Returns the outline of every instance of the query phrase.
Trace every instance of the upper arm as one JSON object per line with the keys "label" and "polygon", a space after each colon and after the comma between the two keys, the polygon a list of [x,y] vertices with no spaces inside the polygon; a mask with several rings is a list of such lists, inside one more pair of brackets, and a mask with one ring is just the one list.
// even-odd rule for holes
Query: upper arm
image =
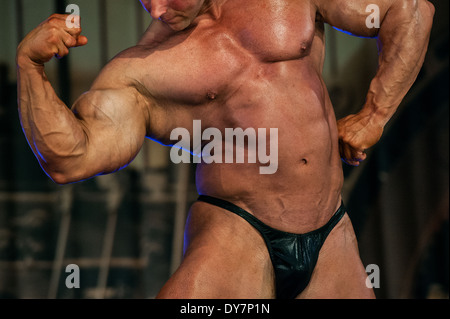
{"label": "upper arm", "polygon": [[[375,37],[379,36],[382,29],[389,29],[388,32],[392,32],[397,26],[404,26],[410,21],[418,20],[415,14],[423,9],[428,10],[433,10],[432,4],[425,0],[314,0],[318,11],[326,23],[338,29],[357,36],[368,37]],[[379,13],[380,29],[367,24],[368,19],[371,19],[371,15]],[[390,23],[384,23],[387,16],[391,17]],[[378,12],[373,10],[373,5],[375,5]]]}
{"label": "upper arm", "polygon": [[129,164],[139,152],[145,140],[149,121],[149,109],[148,100],[134,84],[133,78],[128,78],[128,72],[124,72],[122,67],[113,61],[99,75],[91,89],[80,97],[74,104],[72,109],[82,128],[83,151],[81,155],[83,160],[81,166],[73,170],[80,176],[74,176],[75,180],[85,179],[100,174],[107,174],[118,170]]}

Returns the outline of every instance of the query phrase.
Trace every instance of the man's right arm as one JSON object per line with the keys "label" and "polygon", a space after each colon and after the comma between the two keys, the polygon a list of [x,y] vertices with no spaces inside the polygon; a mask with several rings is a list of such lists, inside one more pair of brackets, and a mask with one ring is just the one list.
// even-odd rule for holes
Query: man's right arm
{"label": "man's right arm", "polygon": [[114,61],[103,70],[89,92],[82,95],[70,109],[58,98],[45,74],[44,66],[53,56],[62,57],[68,54],[69,48],[87,44],[87,39],[80,35],[81,29],[71,29],[66,26],[65,15],[53,15],[34,30],[28,34],[19,46],[17,52],[18,94],[19,112],[22,128],[30,146],[43,169],[55,183],[64,184],[81,181],[97,175],[111,173],[128,165],[138,153],[145,139],[149,121],[149,108],[148,101],[132,83],[128,83],[122,72]]}

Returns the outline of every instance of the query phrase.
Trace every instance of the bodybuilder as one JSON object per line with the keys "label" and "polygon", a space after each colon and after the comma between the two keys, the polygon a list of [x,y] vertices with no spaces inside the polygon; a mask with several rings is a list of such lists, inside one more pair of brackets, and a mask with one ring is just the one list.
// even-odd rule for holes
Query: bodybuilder
{"label": "bodybuilder", "polygon": [[[365,270],[360,259],[355,235],[341,198],[343,182],[342,160],[357,167],[366,157],[365,151],[378,142],[386,125],[413,84],[422,66],[427,49],[434,11],[433,5],[423,0],[141,0],[153,21],[137,45],[117,55],[100,73],[90,89],[69,108],[58,98],[45,75],[44,64],[54,57],[65,57],[71,48],[88,44],[80,29],[66,26],[66,15],[53,15],[28,34],[17,49],[19,110],[22,127],[31,148],[44,171],[57,184],[75,183],[102,174],[109,174],[127,166],[139,152],[146,137],[172,146],[171,133],[176,127],[192,130],[194,120],[201,120],[203,128],[215,128],[222,132],[227,128],[278,128],[278,170],[272,174],[260,174],[259,163],[200,163],[197,167],[197,186],[200,198],[190,209],[186,225],[184,261],[158,294],[159,298],[374,298],[373,290],[367,287]],[[380,44],[379,67],[360,112],[337,121],[322,76],[325,48],[324,23],[358,36],[378,38]],[[380,28],[368,28],[366,8],[373,3],[379,7]]]}

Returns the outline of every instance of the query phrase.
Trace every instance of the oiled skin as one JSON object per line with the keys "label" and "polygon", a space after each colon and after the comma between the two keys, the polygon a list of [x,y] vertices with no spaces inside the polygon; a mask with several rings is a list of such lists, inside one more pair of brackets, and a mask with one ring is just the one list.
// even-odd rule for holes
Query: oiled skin
{"label": "oiled skin", "polygon": [[[62,184],[81,181],[99,174],[111,173],[129,164],[140,150],[146,136],[167,144],[173,144],[169,137],[174,128],[183,127],[192,131],[193,120],[201,120],[203,128],[215,127],[224,132],[225,128],[278,128],[278,171],[266,176],[259,172],[260,164],[199,164],[197,171],[197,185],[199,193],[226,199],[242,207],[270,226],[291,233],[307,233],[325,224],[340,206],[343,181],[341,157],[352,166],[365,159],[364,152],[378,141],[386,124],[415,80],[424,59],[433,13],[433,7],[426,1],[360,0],[348,1],[304,0],[238,0],[218,1],[206,10],[196,12],[208,2],[189,0],[184,4],[175,0],[167,5],[180,11],[162,10],[162,19],[154,21],[138,44],[115,57],[101,72],[89,92],[80,97],[70,111],[57,97],[45,76],[43,65],[55,54],[65,56],[70,48],[88,43],[78,30],[68,30],[64,25],[65,16],[54,16],[30,33],[18,48],[19,110],[25,135],[42,167],[55,182]],[[265,244],[257,231],[236,215],[204,203],[196,203],[191,208],[187,223],[184,261],[159,294],[158,298],[270,298],[275,296],[273,272]],[[325,48],[324,23],[328,23],[362,36],[378,36],[383,46],[379,70],[371,85],[367,100],[360,113],[348,117],[337,123],[322,75]],[[309,298],[371,298],[375,295],[365,284],[366,273],[359,257],[357,242],[347,214],[330,235],[323,247],[310,286],[298,297]],[[367,28],[365,8],[373,2],[380,6],[383,24],[380,30]],[[190,14],[189,27],[178,27],[176,13],[184,10]],[[162,1],[143,1],[154,17]]]}

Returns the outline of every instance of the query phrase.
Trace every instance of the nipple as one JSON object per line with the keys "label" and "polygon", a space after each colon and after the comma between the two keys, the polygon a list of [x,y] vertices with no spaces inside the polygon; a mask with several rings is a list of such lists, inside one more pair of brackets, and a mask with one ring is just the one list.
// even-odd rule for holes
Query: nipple
{"label": "nipple", "polygon": [[301,41],[300,48],[300,53],[304,56],[308,54],[309,54],[309,53],[311,49],[311,44],[312,43],[308,42],[303,41],[302,43]]}
{"label": "nipple", "polygon": [[215,93],[211,91],[210,90],[207,94],[207,98],[212,101],[213,99],[214,101],[217,97],[217,93]]}

